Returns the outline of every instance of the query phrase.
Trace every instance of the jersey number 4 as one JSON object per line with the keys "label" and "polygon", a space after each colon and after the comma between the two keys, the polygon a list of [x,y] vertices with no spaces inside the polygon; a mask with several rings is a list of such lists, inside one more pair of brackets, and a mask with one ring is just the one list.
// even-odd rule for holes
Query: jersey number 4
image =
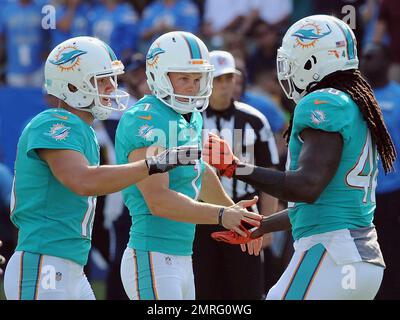
{"label": "jersey number 4", "polygon": [[[350,187],[357,188],[365,190],[364,191],[363,203],[367,203],[368,192],[370,189],[370,201],[375,204],[375,191],[377,184],[377,175],[378,173],[376,161],[377,157],[376,153],[376,149],[374,149],[370,133],[368,129],[368,132],[364,146],[355,166],[347,173],[346,178],[346,182]],[[369,165],[368,172],[365,172],[368,163]]]}

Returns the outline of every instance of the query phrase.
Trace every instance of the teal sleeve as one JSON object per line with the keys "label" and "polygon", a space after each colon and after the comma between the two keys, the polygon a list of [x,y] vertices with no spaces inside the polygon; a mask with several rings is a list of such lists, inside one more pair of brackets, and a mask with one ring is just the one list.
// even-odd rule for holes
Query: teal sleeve
{"label": "teal sleeve", "polygon": [[339,132],[346,140],[353,118],[354,108],[350,105],[352,101],[348,96],[341,92],[335,90],[335,95],[324,90],[311,93],[301,100],[295,109],[293,125],[298,133],[307,128],[322,130],[329,132]]}
{"label": "teal sleeve", "polygon": [[66,120],[58,119],[52,116],[44,118],[40,118],[30,124],[28,135],[27,150],[26,150],[28,157],[38,157],[34,151],[35,149],[64,149],[73,150],[85,154],[85,144],[83,135],[84,131],[81,124],[71,118],[67,118]]}

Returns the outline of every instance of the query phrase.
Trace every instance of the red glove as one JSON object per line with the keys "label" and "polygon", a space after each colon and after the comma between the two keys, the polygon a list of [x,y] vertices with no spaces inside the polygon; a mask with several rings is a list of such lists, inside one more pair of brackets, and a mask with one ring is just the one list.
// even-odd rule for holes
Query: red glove
{"label": "red glove", "polygon": [[214,240],[219,241],[225,242],[229,244],[246,244],[251,241],[252,241],[257,238],[252,238],[250,237],[252,229],[248,229],[242,224],[241,223],[240,228],[246,233],[246,237],[240,235],[234,231],[230,230],[215,232],[212,233],[211,236]]}
{"label": "red glove", "polygon": [[204,145],[203,150],[203,157],[206,162],[213,166],[219,171],[221,175],[231,178],[232,177],[239,162],[239,160],[233,153],[230,147],[227,142],[214,134],[210,133],[207,141]]}

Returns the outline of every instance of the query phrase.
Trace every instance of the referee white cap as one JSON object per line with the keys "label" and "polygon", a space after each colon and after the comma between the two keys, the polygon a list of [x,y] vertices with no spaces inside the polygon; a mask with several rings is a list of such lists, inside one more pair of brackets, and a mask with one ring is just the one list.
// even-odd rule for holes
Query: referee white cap
{"label": "referee white cap", "polygon": [[214,78],[226,74],[232,73],[237,74],[241,74],[241,72],[240,71],[236,69],[235,61],[233,55],[230,53],[226,51],[215,50],[210,52],[210,64],[214,65],[215,70],[213,71]]}

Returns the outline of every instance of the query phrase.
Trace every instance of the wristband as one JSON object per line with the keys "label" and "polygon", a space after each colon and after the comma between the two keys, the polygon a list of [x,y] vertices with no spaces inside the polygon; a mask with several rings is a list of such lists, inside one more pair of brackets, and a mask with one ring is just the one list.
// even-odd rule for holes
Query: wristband
{"label": "wristband", "polygon": [[223,207],[219,210],[218,221],[218,225],[223,226],[222,222],[222,218],[224,213],[225,208]]}

